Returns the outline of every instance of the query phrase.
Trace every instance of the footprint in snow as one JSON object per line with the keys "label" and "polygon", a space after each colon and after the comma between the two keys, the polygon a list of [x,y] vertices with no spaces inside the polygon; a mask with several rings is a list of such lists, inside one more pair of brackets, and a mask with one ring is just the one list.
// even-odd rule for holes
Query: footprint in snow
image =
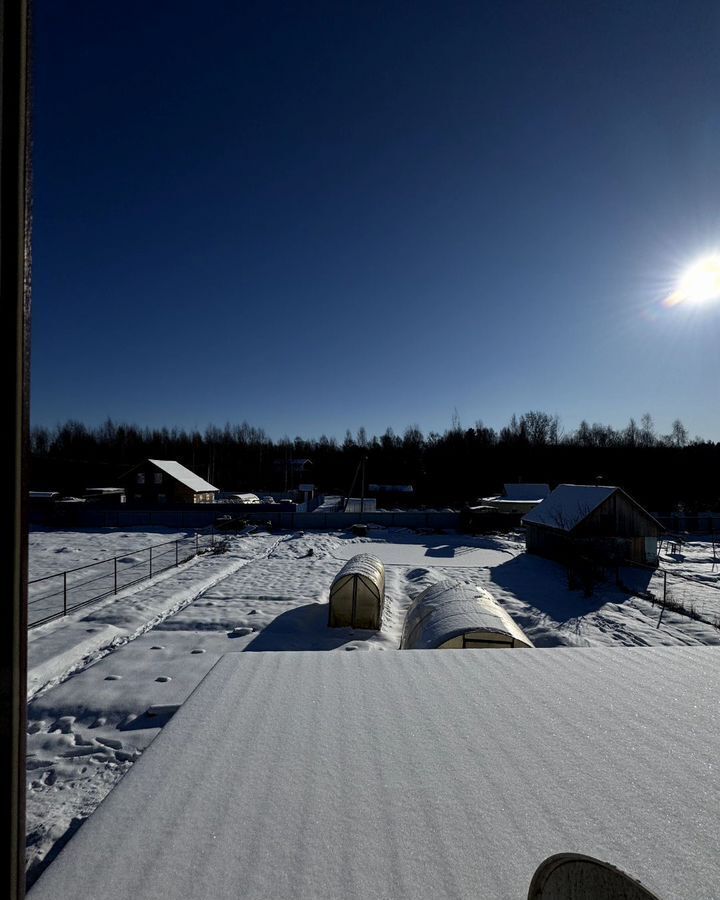
{"label": "footprint in snow", "polygon": [[97,741],[98,743],[103,745],[114,750],[120,750],[123,746],[121,741],[115,739],[107,738],[98,738]]}
{"label": "footprint in snow", "polygon": [[254,632],[255,628],[251,626],[245,627],[240,626],[235,628],[228,632],[228,637],[238,637],[245,636]]}
{"label": "footprint in snow", "polygon": [[58,718],[53,724],[50,729],[51,733],[59,731],[64,734],[72,734],[72,726],[75,720],[75,716],[64,716]]}
{"label": "footprint in snow", "polygon": [[160,676],[155,679],[156,683],[157,682],[165,683],[171,681],[171,677],[169,676]]}
{"label": "footprint in snow", "polygon": [[127,751],[118,749],[113,752],[117,761],[124,762],[134,762],[141,754],[139,750]]}

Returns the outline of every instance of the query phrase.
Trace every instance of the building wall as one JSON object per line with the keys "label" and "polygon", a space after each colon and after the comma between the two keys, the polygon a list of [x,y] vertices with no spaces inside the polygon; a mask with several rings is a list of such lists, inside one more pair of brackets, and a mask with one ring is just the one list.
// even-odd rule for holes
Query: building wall
{"label": "building wall", "polygon": [[571,541],[568,535],[539,525],[527,524],[526,529],[526,551],[532,553],[552,559],[562,559],[566,557],[571,548]]}
{"label": "building wall", "polygon": [[156,505],[166,504],[209,503],[213,502],[214,496],[212,492],[197,493],[158,468],[149,462],[145,462],[127,475],[123,481],[125,487],[128,503],[134,506],[147,504]]}
{"label": "building wall", "polygon": [[657,562],[657,539],[660,531],[652,518],[628,500],[624,494],[615,493],[595,510],[569,534],[538,525],[528,524],[526,530],[526,548],[528,552],[554,559],[565,559],[573,549],[585,554],[592,545],[592,538],[598,538],[597,550],[603,553],[603,539],[618,539],[623,545],[620,549],[623,556],[635,562],[653,564]]}
{"label": "building wall", "polygon": [[575,529],[574,533],[583,537],[595,535],[632,538],[647,537],[658,537],[658,527],[651,517],[628,500],[626,495],[616,492],[598,507]]}

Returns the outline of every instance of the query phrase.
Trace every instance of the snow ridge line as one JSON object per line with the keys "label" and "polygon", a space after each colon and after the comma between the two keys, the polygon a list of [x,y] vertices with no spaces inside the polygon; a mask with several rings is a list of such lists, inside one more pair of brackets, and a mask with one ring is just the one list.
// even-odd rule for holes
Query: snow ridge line
{"label": "snow ridge line", "polygon": [[[132,632],[112,639],[105,645],[82,657],[76,664],[69,667],[60,674],[48,679],[33,687],[29,687],[27,698],[28,702],[64,682],[73,675],[80,672],[104,658],[116,650],[140,637],[197,600],[224,580],[248,565],[269,558],[281,543],[291,539],[296,535],[292,534],[278,538],[271,546],[255,557],[240,560],[210,580],[191,596],[182,599]],[[151,588],[147,584],[144,589]]]}

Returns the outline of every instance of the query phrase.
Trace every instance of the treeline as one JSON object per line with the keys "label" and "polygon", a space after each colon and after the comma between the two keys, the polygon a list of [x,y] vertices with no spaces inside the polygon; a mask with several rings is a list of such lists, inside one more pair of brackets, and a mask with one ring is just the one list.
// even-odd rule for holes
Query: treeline
{"label": "treeline", "polygon": [[[327,492],[347,493],[360,460],[365,457],[367,483],[412,484],[415,489],[414,503],[432,506],[458,505],[501,491],[503,483],[513,481],[619,484],[654,510],[671,510],[681,503],[688,510],[720,507],[720,444],[691,438],[680,420],[674,422],[669,434],[658,434],[649,413],[621,428],[583,421],[575,431],[564,432],[558,417],[535,410],[516,417],[498,431],[479,422],[466,429],[455,414],[449,430],[425,434],[415,425],[408,426],[401,435],[388,428],[383,435],[368,435],[362,426],[354,435],[348,429],[342,442],[330,436],[273,440],[261,429],[244,423],[222,427],[210,426],[203,432],[174,428],[145,428],[108,421],[92,429],[75,420],[51,429],[36,427],[31,430],[31,488],[78,493],[88,487],[111,486],[128,470],[145,458],[176,459],[223,490],[275,491],[295,488],[299,482],[311,481]],[[296,461],[311,460],[303,471]]]}

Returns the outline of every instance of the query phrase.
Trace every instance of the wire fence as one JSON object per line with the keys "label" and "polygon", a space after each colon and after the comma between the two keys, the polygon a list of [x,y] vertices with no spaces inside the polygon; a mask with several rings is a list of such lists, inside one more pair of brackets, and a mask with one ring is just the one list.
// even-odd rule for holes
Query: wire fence
{"label": "wire fence", "polygon": [[185,562],[215,546],[215,528],[208,528],[187,537],[154,545],[117,556],[32,580],[28,584],[28,627],[36,626],[65,615],[69,612],[85,605],[113,594]]}
{"label": "wire fence", "polygon": [[658,605],[658,628],[661,623],[665,609],[667,609],[720,628],[720,575],[681,575],[659,567],[655,568],[628,562],[618,569],[618,579],[623,588]]}

